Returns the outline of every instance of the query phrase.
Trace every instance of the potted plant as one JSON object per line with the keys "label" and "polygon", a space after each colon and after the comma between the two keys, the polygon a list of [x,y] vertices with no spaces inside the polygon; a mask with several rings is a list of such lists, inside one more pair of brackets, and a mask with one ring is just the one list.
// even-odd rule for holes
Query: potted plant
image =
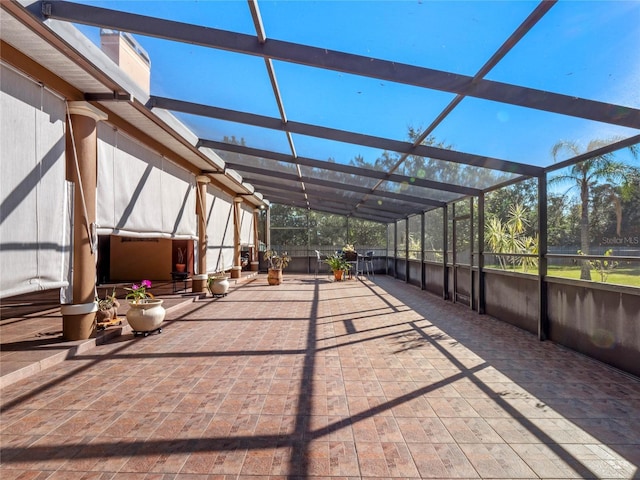
{"label": "potted plant", "polygon": [[334,277],[336,281],[341,281],[343,277],[345,271],[349,269],[350,266],[343,256],[338,254],[333,254],[325,259],[324,263],[328,264],[334,273]]}
{"label": "potted plant", "polygon": [[185,249],[179,248],[178,247],[177,252],[178,261],[175,266],[176,270],[176,272],[181,272],[179,273],[185,272],[186,268],[185,257]]}
{"label": "potted plant", "polygon": [[126,296],[130,307],[126,314],[127,320],[132,329],[134,336],[141,334],[145,336],[154,331],[162,332],[160,326],[164,319],[166,311],[162,305],[163,300],[154,298],[153,294],[146,290],[151,287],[151,281],[147,280],[143,280],[138,284],[133,284],[131,288],[124,288],[129,292]]}
{"label": "potted plant", "polygon": [[351,244],[346,244],[342,249],[343,255],[346,261],[357,261],[357,253],[355,247]]}
{"label": "potted plant", "polygon": [[111,323],[113,320],[117,320],[117,309],[120,305],[115,295],[115,287],[114,287],[110,296],[105,292],[105,297],[101,299],[96,297],[95,301],[98,303],[98,312],[96,312],[96,321],[99,325]]}
{"label": "potted plant", "polygon": [[265,252],[264,257],[268,264],[268,281],[269,285],[279,285],[282,281],[282,270],[287,267],[291,259],[286,252],[280,255],[277,251],[269,249]]}
{"label": "potted plant", "polygon": [[229,282],[227,277],[224,272],[217,272],[209,276],[207,282],[207,287],[211,293],[215,297],[226,296],[229,286]]}

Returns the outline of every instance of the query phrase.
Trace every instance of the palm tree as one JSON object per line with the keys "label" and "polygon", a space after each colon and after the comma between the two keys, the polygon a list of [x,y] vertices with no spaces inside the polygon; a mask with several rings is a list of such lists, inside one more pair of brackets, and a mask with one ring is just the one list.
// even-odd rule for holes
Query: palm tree
{"label": "palm tree", "polygon": [[[613,192],[613,185],[624,183],[627,177],[633,168],[615,159],[615,152],[609,152],[573,165],[567,173],[560,174],[550,179],[550,184],[571,184],[566,193],[574,188],[578,189],[580,193],[581,209],[580,231],[581,245],[580,249],[585,255],[589,255],[589,206],[591,189],[597,185],[604,183],[610,186]],[[553,146],[552,151],[553,159],[557,159],[558,154],[563,151],[568,151],[575,156],[599,149],[612,143],[608,141],[596,139],[589,142],[586,150],[582,151],[579,145],[570,141],[560,141]],[[580,278],[584,280],[591,280],[589,261],[583,261]],[[628,148],[634,158],[637,158],[638,145],[633,145]],[[619,224],[622,211],[616,209]]]}

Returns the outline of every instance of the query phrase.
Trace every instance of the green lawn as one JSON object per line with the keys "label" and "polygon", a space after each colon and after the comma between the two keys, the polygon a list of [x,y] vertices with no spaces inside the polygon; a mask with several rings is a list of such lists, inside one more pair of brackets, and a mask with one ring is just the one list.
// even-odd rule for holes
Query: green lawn
{"label": "green lawn", "polygon": [[[630,266],[616,267],[608,276],[605,283],[612,284],[640,287],[640,266],[632,267]],[[574,279],[580,279],[580,266],[548,266],[548,275],[558,277]],[[595,270],[591,270],[591,281],[600,282],[601,280],[600,274]]]}
{"label": "green lawn", "polygon": [[[609,274],[605,283],[628,286],[640,287],[640,265],[632,266],[627,264],[616,268]],[[566,266],[548,265],[548,276],[559,277],[580,280],[580,266]],[[525,273],[521,266],[514,269],[508,267],[507,271],[537,275],[537,268],[531,268]],[[592,281],[597,282],[601,282],[601,277],[597,270],[592,269],[591,274]],[[485,265],[485,268],[489,268],[500,269],[499,265]]]}

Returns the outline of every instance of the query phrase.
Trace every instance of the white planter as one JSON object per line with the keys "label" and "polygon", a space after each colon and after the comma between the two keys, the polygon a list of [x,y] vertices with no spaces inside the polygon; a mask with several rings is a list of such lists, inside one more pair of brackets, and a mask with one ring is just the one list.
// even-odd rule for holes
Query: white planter
{"label": "white planter", "polygon": [[141,334],[147,335],[153,331],[157,331],[161,333],[162,329],[160,327],[164,319],[166,311],[162,305],[163,300],[153,299],[148,299],[137,303],[129,303],[130,307],[126,314],[127,321],[133,331],[134,335]]}
{"label": "white planter", "polygon": [[208,283],[208,287],[210,291],[213,296],[226,296],[229,286],[229,282],[227,277],[222,278],[213,278],[209,279]]}

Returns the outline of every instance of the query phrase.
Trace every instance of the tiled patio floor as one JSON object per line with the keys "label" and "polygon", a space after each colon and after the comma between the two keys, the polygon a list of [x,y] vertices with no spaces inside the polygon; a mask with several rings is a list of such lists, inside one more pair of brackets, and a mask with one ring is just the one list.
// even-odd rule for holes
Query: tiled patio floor
{"label": "tiled patio floor", "polygon": [[325,277],[286,274],[282,286],[268,287],[264,274],[220,299],[201,299],[168,313],[162,334],[135,338],[127,333],[2,389],[0,479],[26,479],[262,479],[455,478],[556,479],[567,478],[640,478],[640,381],[519,330],[439,299],[391,278],[378,276],[372,281],[331,282]]}
{"label": "tiled patio floor", "polygon": [[[128,306],[123,301],[118,312],[118,317],[122,323],[97,332],[96,338],[78,341],[65,341],[62,337],[62,318],[59,305],[59,293],[52,291],[30,294],[24,298],[13,298],[8,301],[2,300],[2,318],[0,322],[0,389],[19,380],[30,376],[62,361],[130,330],[126,322],[125,314]],[[163,304],[169,312],[174,309],[193,302],[197,296],[187,291],[173,293],[171,282],[153,290],[160,291],[159,298],[163,298]]]}

